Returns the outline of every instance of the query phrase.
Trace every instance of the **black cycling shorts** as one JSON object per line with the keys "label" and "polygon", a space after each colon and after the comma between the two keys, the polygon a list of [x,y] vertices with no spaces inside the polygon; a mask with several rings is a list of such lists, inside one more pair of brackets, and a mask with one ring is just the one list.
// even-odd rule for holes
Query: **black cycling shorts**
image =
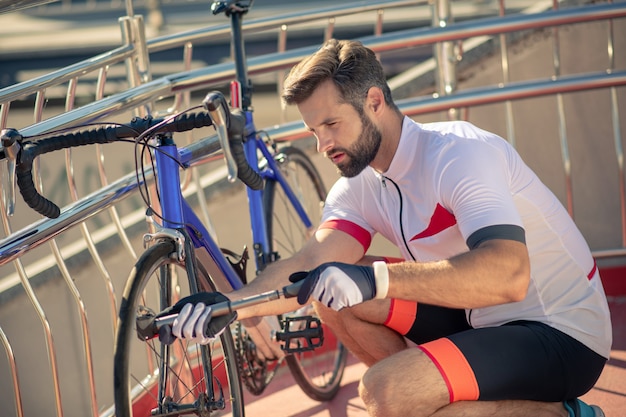
{"label": "black cycling shorts", "polygon": [[428,355],[438,368],[447,384],[451,402],[465,400],[531,400],[549,402],[557,402],[578,397],[590,390],[598,379],[607,359],[596,353],[572,337],[546,324],[533,321],[515,321],[500,326],[473,329],[467,322],[464,311],[416,303],[393,299],[389,315],[385,324],[416,343],[420,349]]}

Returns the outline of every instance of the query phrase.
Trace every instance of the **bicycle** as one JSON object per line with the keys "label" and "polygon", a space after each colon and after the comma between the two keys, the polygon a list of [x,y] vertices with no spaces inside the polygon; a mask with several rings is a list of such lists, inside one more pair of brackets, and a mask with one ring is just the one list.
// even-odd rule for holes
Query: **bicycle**
{"label": "bicycle", "polygon": [[[189,167],[222,150],[230,182],[239,179],[246,184],[256,268],[259,272],[268,264],[296,251],[312,231],[327,193],[320,176],[308,156],[298,148],[288,145],[280,148],[254,126],[251,104],[252,86],[247,73],[241,21],[253,3],[230,1],[213,1],[212,14],[225,14],[230,18],[236,78],[231,84],[231,112],[222,93],[210,92],[203,102],[204,111],[189,113],[196,108],[163,118],[135,118],[127,125],[109,125],[88,129],[84,127],[72,132],[51,132],[36,138],[23,137],[14,129],[3,130],[0,158],[9,160],[10,183],[18,185],[25,202],[46,217],[59,217],[60,208],[37,192],[32,177],[32,161],[38,155],[75,146],[132,140],[140,150],[138,180],[149,208],[146,215],[152,228],[143,241],[150,245],[140,257],[128,278],[120,308],[114,355],[114,398],[117,416],[133,416],[148,408],[157,416],[191,414],[207,416],[216,413],[245,414],[242,383],[254,395],[262,393],[284,360],[298,384],[309,397],[321,401],[330,400],[338,391],[347,359],[346,349],[324,329],[309,306],[285,316],[260,318],[235,323],[210,345],[190,345],[184,340],[161,342],[155,335],[154,315],[187,294],[203,291],[229,292],[246,284],[247,249],[241,254],[219,247],[181,193],[179,169]],[[181,149],[176,146],[172,134],[212,125],[218,133]],[[231,309],[294,294],[294,287],[273,292],[227,306]],[[152,161],[156,185],[151,197],[148,191],[149,180],[141,162],[147,157]],[[138,362],[145,357],[149,358],[147,365]]]}

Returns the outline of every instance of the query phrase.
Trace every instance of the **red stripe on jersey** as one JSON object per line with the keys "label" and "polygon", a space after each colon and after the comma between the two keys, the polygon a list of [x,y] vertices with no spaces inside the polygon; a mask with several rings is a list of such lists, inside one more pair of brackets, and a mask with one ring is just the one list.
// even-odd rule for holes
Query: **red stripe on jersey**
{"label": "red stripe on jersey", "polygon": [[404,262],[405,260],[404,258],[392,257],[383,257],[385,263],[389,264],[393,263],[397,263]]}
{"label": "red stripe on jersey", "polygon": [[438,203],[431,218],[430,222],[427,228],[410,239],[411,241],[436,235],[438,233],[456,224],[456,219],[452,213],[451,213]]}
{"label": "red stripe on jersey", "polygon": [[597,269],[597,265],[595,261],[594,260],[594,264],[592,269],[588,275],[587,276],[590,281],[593,278],[596,273]]}
{"label": "red stripe on jersey", "polygon": [[357,240],[363,247],[365,252],[368,250],[372,240],[371,234],[366,230],[360,226],[352,222],[346,220],[338,219],[333,220],[329,220],[322,223],[319,227],[319,229],[332,229],[341,231],[348,234]]}

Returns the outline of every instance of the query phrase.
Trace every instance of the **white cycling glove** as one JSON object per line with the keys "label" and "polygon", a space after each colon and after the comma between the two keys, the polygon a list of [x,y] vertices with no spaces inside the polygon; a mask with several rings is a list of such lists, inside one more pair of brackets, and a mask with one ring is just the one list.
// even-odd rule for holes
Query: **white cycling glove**
{"label": "white cycling glove", "polygon": [[309,272],[297,272],[289,278],[293,282],[305,280],[298,293],[298,302],[303,305],[312,297],[328,307],[337,311],[372,299],[381,299],[386,298],[389,286],[388,271],[386,263],[378,261],[371,266],[364,266],[333,262],[323,264]]}
{"label": "white cycling glove", "polygon": [[161,312],[158,316],[165,316],[173,314],[178,314],[172,325],[172,334],[177,338],[186,339],[189,343],[208,344],[221,335],[225,330],[237,317],[236,312],[231,312],[223,316],[213,317],[212,312],[211,305],[229,300],[227,297],[220,293],[215,292],[213,293],[199,293],[183,298],[173,306]]}
{"label": "white cycling glove", "polygon": [[192,343],[207,344],[213,341],[215,337],[219,336],[224,331],[223,327],[217,334],[209,335],[204,335],[204,329],[210,321],[212,316],[212,311],[210,306],[206,306],[202,303],[195,304],[187,303],[182,309],[174,321],[172,328],[172,334],[178,338],[183,338]]}

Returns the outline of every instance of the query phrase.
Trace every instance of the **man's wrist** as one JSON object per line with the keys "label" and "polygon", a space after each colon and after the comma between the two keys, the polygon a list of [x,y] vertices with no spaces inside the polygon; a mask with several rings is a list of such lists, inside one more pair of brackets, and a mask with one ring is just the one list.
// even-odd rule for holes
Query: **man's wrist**
{"label": "man's wrist", "polygon": [[387,297],[389,286],[389,276],[387,264],[383,261],[377,261],[372,264],[373,268],[376,287],[376,299],[383,299]]}

